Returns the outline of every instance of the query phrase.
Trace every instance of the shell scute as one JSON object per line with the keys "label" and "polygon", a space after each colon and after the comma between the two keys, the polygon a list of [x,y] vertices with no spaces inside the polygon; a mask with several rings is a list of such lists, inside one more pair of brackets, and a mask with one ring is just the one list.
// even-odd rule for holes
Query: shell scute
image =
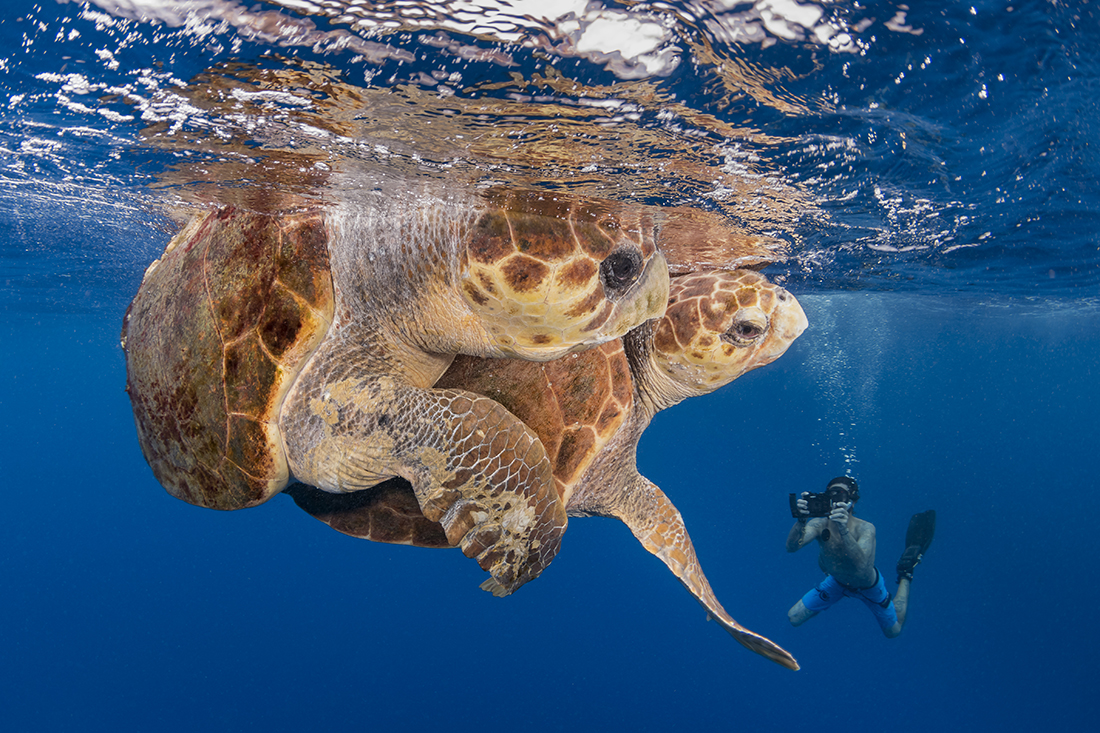
{"label": "shell scute", "polygon": [[572,484],[582,475],[601,448],[619,429],[627,418],[633,399],[633,384],[628,361],[620,341],[616,340],[558,360],[538,364],[519,360],[486,360],[459,355],[436,386],[446,388],[458,387],[483,394],[499,402],[531,428],[539,437],[550,459],[559,492],[571,490]]}
{"label": "shell scute", "polygon": [[272,387],[277,384],[279,377],[279,368],[262,346],[260,339],[253,330],[236,341],[224,347],[224,367],[225,401],[229,413],[242,415],[261,421],[272,412]]}
{"label": "shell scute", "polygon": [[594,424],[597,432],[601,434],[608,434],[613,433],[625,418],[626,412],[626,408],[621,404],[617,402],[612,402],[605,405]]}
{"label": "shell scute", "polygon": [[554,475],[561,481],[568,484],[576,480],[590,462],[596,447],[596,439],[593,429],[586,427],[571,428],[563,431],[559,445],[557,455],[554,459]]}
{"label": "shell scute", "polygon": [[616,351],[612,351],[612,344],[603,348],[607,354],[607,360],[610,382],[612,386],[611,397],[626,410],[631,406],[633,398],[633,381],[629,361],[620,343]]}
{"label": "shell scute", "polygon": [[340,495],[336,497],[311,490],[299,484],[288,488],[287,492],[301,508],[340,531],[355,536],[368,536],[377,541],[440,548],[452,546],[441,526],[433,522],[426,522],[414,495],[401,480],[395,479],[381,483],[370,490]]}
{"label": "shell scute", "polygon": [[271,222],[256,221],[248,216],[245,221],[227,220],[220,231],[210,236],[204,259],[204,271],[207,296],[215,309],[216,321],[209,325],[220,334],[223,342],[233,342],[255,327],[262,315],[275,278],[275,264],[270,244],[269,231],[274,228]]}
{"label": "shell scute", "polygon": [[296,343],[308,317],[303,317],[303,309],[290,292],[277,285],[269,294],[268,301],[256,329],[263,347],[275,360],[281,359]]}
{"label": "shell scute", "polygon": [[252,484],[261,482],[258,476],[262,476],[271,471],[273,462],[270,457],[267,434],[262,423],[245,415],[229,415],[227,421],[229,438],[225,446],[225,458],[230,465],[220,462],[220,470],[231,471],[235,469],[248,478],[247,483]]}
{"label": "shell scute", "polygon": [[332,289],[327,245],[328,235],[326,228],[318,217],[290,218],[281,223],[281,235],[278,240],[279,245],[276,249],[276,269],[278,280],[285,288],[299,297],[314,309],[323,311],[332,298]]}

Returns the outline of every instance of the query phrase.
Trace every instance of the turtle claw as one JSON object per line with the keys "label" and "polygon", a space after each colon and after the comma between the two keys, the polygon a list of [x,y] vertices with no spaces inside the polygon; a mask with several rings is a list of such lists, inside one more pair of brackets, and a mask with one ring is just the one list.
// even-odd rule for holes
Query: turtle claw
{"label": "turtle claw", "polygon": [[503,547],[504,539],[499,524],[487,522],[472,529],[462,538],[459,544],[464,555],[477,561],[481,568],[492,575],[493,579],[504,587],[514,590],[519,585],[515,582],[516,572],[515,562],[509,562],[508,554]]}
{"label": "turtle claw", "polygon": [[466,546],[472,542],[471,538],[477,528],[485,523],[485,513],[473,500],[459,499],[455,501],[453,496],[443,499],[436,496],[424,503],[426,515],[430,510],[429,506],[439,514],[439,521],[442,525],[447,536],[452,545],[461,546],[466,557],[475,557],[480,551],[471,554],[466,551]]}
{"label": "turtle claw", "polygon": [[490,573],[490,579],[498,588],[490,591],[495,595],[501,596],[509,595],[522,585],[537,575],[541,568],[533,572],[528,562],[521,564],[517,562],[516,553],[508,550],[500,543],[495,543],[486,547],[478,554],[472,554],[481,546],[475,538],[469,549],[463,548],[464,554],[475,559],[483,570]]}
{"label": "turtle claw", "polygon": [[487,570],[492,566],[492,562],[499,553],[493,553],[495,546],[501,539],[501,531],[498,524],[480,525],[471,530],[461,539],[459,544],[465,556],[476,559],[483,569]]}

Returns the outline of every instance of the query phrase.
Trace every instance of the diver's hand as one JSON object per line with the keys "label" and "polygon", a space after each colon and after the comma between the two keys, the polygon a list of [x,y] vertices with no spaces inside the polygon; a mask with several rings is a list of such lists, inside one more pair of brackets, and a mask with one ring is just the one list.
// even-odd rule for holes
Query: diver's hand
{"label": "diver's hand", "polygon": [[829,520],[836,524],[839,532],[843,535],[847,535],[848,531],[847,525],[850,515],[850,511],[852,506],[852,502],[839,502],[834,504],[831,512],[829,516]]}
{"label": "diver's hand", "polygon": [[802,492],[801,495],[803,497],[796,500],[796,507],[798,511],[802,516],[798,518],[801,521],[806,521],[809,517],[808,502],[805,497],[810,493],[808,492]]}

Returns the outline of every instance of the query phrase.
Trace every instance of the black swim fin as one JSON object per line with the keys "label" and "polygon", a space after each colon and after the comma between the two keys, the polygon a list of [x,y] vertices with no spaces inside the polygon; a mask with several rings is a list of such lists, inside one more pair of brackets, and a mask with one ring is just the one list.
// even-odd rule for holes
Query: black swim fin
{"label": "black swim fin", "polygon": [[935,510],[930,510],[912,515],[906,535],[906,548],[897,565],[898,582],[904,578],[912,580],[914,567],[920,563],[924,553],[928,548],[934,536],[936,515]]}
{"label": "black swim fin", "polygon": [[935,509],[912,515],[906,535],[906,547],[913,546],[918,546],[921,553],[925,552],[931,543],[934,535],[936,519]]}

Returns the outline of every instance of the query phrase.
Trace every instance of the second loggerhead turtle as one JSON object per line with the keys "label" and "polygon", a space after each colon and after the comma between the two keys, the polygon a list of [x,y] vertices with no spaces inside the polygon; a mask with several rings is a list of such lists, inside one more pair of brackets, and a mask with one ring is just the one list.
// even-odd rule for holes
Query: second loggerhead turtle
{"label": "second loggerhead turtle", "polygon": [[[808,324],[804,313],[794,296],[751,270],[700,272],[673,278],[665,317],[645,323],[622,338],[591,350],[546,363],[458,357],[436,386],[476,391],[500,402],[535,430],[552,458],[556,486],[570,516],[611,516],[625,522],[644,547],[663,561],[706,610],[736,641],[790,669],[799,668],[792,656],[771,641],[741,626],[721,607],[701,569],[682,517],[663,492],[636,470],[637,442],[655,414],[689,397],[706,394],[781,356]],[[449,543],[440,526],[422,516],[406,483],[388,482],[353,498],[332,497],[299,485],[287,491],[304,510],[346,534],[380,541],[446,548]],[[498,595],[505,591],[489,579],[482,586]]]}

